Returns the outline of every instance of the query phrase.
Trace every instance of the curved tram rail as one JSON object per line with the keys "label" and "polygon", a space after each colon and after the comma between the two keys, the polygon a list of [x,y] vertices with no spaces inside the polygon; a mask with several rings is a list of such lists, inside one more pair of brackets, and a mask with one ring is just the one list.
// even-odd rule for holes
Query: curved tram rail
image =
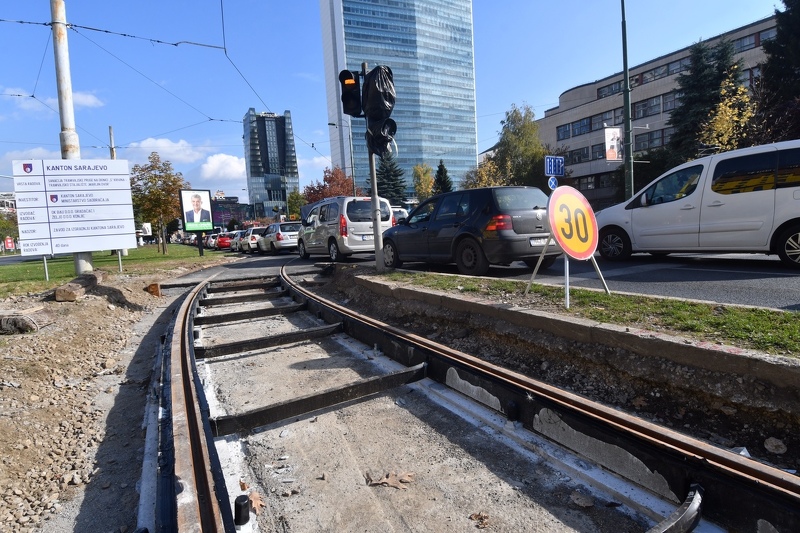
{"label": "curved tram rail", "polygon": [[[208,279],[190,291],[177,314],[166,384],[170,386],[171,427],[161,430],[161,479],[157,508],[158,531],[235,531],[234,514],[213,443],[215,437],[247,432],[264,425],[362,398],[401,385],[426,378],[452,387],[537,435],[550,439],[619,476],[671,501],[683,501],[668,518],[652,528],[651,532],[692,531],[701,517],[730,531],[800,531],[800,481],[799,477],[567,392],[353,312],[333,302],[320,298],[291,279],[284,265],[280,280],[265,284],[217,287]],[[194,360],[259,349],[314,336],[325,336],[337,331],[350,335],[407,368],[245,413],[211,418]],[[214,318],[197,313],[209,292],[271,287],[291,297],[293,305],[274,308],[276,313],[303,309],[330,324],[264,339],[235,342],[209,348],[194,348],[199,325],[225,320],[248,319],[247,311]],[[238,296],[226,296],[231,304]]]}

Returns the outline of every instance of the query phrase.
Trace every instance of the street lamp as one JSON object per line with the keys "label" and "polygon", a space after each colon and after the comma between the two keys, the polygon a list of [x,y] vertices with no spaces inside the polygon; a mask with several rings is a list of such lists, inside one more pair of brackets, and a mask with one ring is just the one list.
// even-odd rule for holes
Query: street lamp
{"label": "street lamp", "polygon": [[[356,180],[354,163],[353,152],[352,135],[352,131],[351,124],[346,124],[348,131],[348,137],[350,154],[351,170],[351,178],[353,182],[353,196],[357,196]],[[338,124],[329,122],[328,125],[338,128]],[[346,126],[343,123],[342,126]]]}

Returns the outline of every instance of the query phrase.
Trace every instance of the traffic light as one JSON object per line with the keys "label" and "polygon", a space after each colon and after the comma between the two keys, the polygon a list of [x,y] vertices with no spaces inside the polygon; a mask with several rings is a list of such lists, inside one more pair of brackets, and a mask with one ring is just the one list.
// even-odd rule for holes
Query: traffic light
{"label": "traffic light", "polygon": [[389,149],[390,145],[393,141],[397,130],[397,126],[394,120],[390,118],[395,104],[396,96],[393,80],[393,74],[390,67],[378,65],[365,75],[362,97],[363,109],[367,124],[366,141],[370,152],[382,157]]}
{"label": "traffic light", "polygon": [[348,115],[355,117],[361,116],[362,111],[360,82],[359,73],[347,70],[342,70],[339,75],[339,80],[341,84],[341,99],[343,106],[343,112]]}

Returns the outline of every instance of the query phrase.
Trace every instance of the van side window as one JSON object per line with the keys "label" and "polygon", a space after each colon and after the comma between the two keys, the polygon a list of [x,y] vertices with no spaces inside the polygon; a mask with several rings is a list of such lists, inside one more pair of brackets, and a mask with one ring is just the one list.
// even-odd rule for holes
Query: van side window
{"label": "van side window", "polygon": [[778,152],[778,163],[777,188],[797,187],[800,186],[800,148],[783,150]]}
{"label": "van side window", "polygon": [[646,190],[644,194],[647,201],[647,205],[666,203],[681,199],[692,194],[696,189],[699,178],[703,170],[703,165],[696,165],[671,173],[663,178]]}
{"label": "van side window", "polygon": [[329,222],[338,222],[339,216],[339,204],[335,202],[328,205],[328,210],[326,220]]}
{"label": "van side window", "polygon": [[730,158],[719,162],[715,167],[712,181],[711,190],[720,194],[734,194],[774,189],[776,184],[777,152],[771,151],[763,153]]}
{"label": "van side window", "polygon": [[306,224],[308,225],[312,225],[318,220],[319,212],[319,208],[315,207],[309,214],[306,219]]}

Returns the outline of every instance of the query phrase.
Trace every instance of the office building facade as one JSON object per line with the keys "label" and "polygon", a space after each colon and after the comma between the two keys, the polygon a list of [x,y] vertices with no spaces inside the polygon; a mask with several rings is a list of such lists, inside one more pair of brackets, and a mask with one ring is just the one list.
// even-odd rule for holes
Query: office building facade
{"label": "office building facade", "polygon": [[[559,105],[546,111],[544,118],[538,120],[541,142],[567,150],[565,165],[573,174],[560,182],[580,190],[596,209],[621,201],[624,196],[624,182],[614,173],[623,162],[607,160],[605,137],[607,128],[623,128],[623,73],[619,72],[606,78],[569,89],[559,96]],[[667,125],[671,112],[681,102],[677,75],[689,69],[691,46],[649,61],[629,69],[631,113],[633,132],[634,154],[667,145],[674,130]],[[761,43],[775,36],[775,17],[770,17],[704,41],[708,46],[714,46],[724,39],[732,43],[735,51],[734,59],[742,61],[741,79],[746,86],[759,76],[760,66],[766,59]],[[634,162],[634,176],[640,164]]]}
{"label": "office building facade", "polygon": [[287,213],[287,199],[290,192],[299,190],[299,177],[290,110],[285,111],[283,115],[267,112],[258,113],[251,107],[243,118],[244,133],[243,137],[245,156],[249,202],[253,208],[254,218],[272,217],[279,213]]}
{"label": "office building facade", "polygon": [[342,114],[341,93],[338,75],[341,70],[362,71],[362,63],[367,63],[367,72],[379,64],[392,68],[397,101],[391,118],[397,122],[397,162],[404,171],[408,194],[412,193],[412,168],[425,162],[435,170],[442,159],[455,186],[477,163],[477,137],[472,13],[471,0],[398,0],[390,3],[371,0],[320,0],[321,18],[332,165],[340,167],[349,175],[355,175],[357,185],[366,190],[369,179],[369,163],[365,137],[365,120]]}

